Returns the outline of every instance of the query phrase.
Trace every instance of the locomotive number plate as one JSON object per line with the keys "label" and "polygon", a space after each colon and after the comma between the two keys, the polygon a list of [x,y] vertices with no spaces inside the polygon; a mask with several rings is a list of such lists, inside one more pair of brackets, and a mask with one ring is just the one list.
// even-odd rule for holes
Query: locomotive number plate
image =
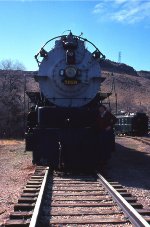
{"label": "locomotive number plate", "polygon": [[78,80],[71,80],[65,79],[64,82],[65,85],[77,85],[78,84]]}

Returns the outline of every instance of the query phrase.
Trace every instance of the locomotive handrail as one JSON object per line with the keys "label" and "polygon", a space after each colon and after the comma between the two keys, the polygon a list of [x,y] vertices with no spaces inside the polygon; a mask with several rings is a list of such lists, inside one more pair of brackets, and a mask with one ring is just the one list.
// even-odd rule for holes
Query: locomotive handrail
{"label": "locomotive handrail", "polygon": [[[91,44],[91,45],[97,50],[95,51],[100,53],[100,57],[101,59],[105,59],[107,57],[103,54],[102,53],[98,48],[97,48],[95,44],[94,44],[90,41],[87,39],[80,36],[73,35],[74,37],[82,40]],[[49,40],[42,46],[40,50],[35,56],[35,58],[39,66],[39,63],[41,63],[38,59],[39,53],[40,55],[41,50],[43,50],[46,45],[53,40],[59,38],[67,37],[67,35],[60,35],[62,36],[57,36]]]}

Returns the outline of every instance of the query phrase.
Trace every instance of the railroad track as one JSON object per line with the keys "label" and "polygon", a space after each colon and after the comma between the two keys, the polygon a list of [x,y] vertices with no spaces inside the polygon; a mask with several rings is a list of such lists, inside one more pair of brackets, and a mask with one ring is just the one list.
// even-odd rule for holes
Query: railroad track
{"label": "railroad track", "polygon": [[150,137],[133,137],[127,136],[127,138],[131,138],[135,140],[139,141],[147,145],[150,145]]}
{"label": "railroad track", "polygon": [[148,227],[150,222],[150,211],[142,209],[142,205],[137,203],[135,198],[130,195],[123,187],[116,182],[108,182],[101,174],[85,175],[77,175],[58,173],[53,173],[49,172],[48,168],[38,167],[34,174],[27,184],[18,202],[14,207],[14,212],[10,215],[10,219],[2,226],[9,227],[17,226],[22,227],[27,226],[31,227],[66,226],[119,226],[133,226],[140,227],[144,226]]}

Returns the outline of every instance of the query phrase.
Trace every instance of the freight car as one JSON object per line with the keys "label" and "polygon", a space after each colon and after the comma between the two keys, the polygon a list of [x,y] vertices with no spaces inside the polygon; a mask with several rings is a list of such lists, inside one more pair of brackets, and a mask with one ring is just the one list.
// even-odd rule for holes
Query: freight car
{"label": "freight car", "polygon": [[[71,32],[67,35],[59,36],[49,40],[41,49],[35,57],[39,66],[38,74],[35,79],[39,82],[40,89],[40,93],[28,92],[28,95],[35,104],[30,111],[27,118],[26,143],[26,150],[31,150],[33,153],[33,163],[44,165],[48,164],[55,169],[59,168],[72,169],[93,169],[101,163],[109,158],[110,154],[112,141],[108,141],[109,147],[106,152],[102,144],[99,144],[99,134],[95,131],[93,127],[99,104],[103,102],[103,100],[111,94],[109,93],[101,93],[100,88],[104,79],[101,74],[101,63],[106,58],[93,43],[82,37],[73,35]],[[55,46],[49,51],[45,51],[45,46],[55,39]],[[90,52],[84,44],[89,43],[91,47],[94,47],[94,51]]]}
{"label": "freight car", "polygon": [[116,124],[115,125],[115,133],[118,134],[122,134],[136,136],[144,136],[148,135],[148,116],[144,113],[139,112],[135,113],[130,113],[122,115],[118,115],[116,116],[118,120]]}

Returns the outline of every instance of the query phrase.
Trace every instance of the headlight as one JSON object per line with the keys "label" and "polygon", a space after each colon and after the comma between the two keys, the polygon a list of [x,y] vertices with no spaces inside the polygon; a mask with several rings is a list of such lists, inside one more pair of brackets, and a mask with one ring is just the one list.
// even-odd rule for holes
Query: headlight
{"label": "headlight", "polygon": [[65,70],[65,75],[69,78],[74,78],[75,77],[77,72],[76,68],[72,66],[68,66]]}

